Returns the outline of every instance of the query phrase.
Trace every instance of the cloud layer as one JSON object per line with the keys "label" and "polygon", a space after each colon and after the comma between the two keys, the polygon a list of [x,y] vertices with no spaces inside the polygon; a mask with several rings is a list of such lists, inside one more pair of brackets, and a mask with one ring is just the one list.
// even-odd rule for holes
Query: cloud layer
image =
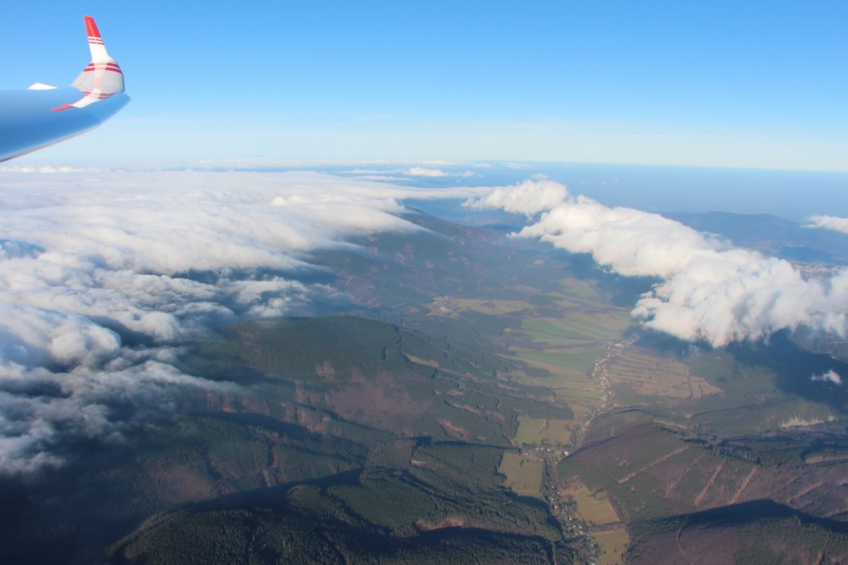
{"label": "cloud layer", "polygon": [[469,197],[473,191],[407,189],[313,173],[264,174],[252,173],[34,173],[5,171],[0,176],[0,473],[23,473],[63,463],[62,447],[76,440],[120,441],[123,428],[173,404],[175,389],[183,387],[231,388],[183,374],[173,366],[183,347],[213,326],[251,317],[281,315],[314,301],[333,299],[333,290],[321,285],[300,283],[293,275],[310,268],[309,253],[319,249],[348,246],[351,236],[389,231],[412,231],[421,229],[397,215],[403,211],[399,198]]}
{"label": "cloud layer", "polygon": [[807,219],[811,222],[806,227],[827,229],[848,234],[848,218],[834,217],[836,216],[816,215]]}
{"label": "cloud layer", "polygon": [[516,187],[498,189],[483,197],[471,199],[465,205],[475,208],[498,208],[530,215],[545,210],[539,220],[520,231],[516,236],[537,238],[572,252],[591,254],[597,262],[622,275],[656,277],[662,280],[640,299],[632,313],[648,327],[688,340],[705,340],[718,347],[733,341],[761,338],[781,329],[793,329],[801,325],[845,336],[848,307],[848,271],[842,271],[827,281],[806,280],[787,261],[766,257],[756,252],[738,248],[661,216],[629,208],[609,208],[587,197],[569,195],[565,187],[550,181],[528,181]]}

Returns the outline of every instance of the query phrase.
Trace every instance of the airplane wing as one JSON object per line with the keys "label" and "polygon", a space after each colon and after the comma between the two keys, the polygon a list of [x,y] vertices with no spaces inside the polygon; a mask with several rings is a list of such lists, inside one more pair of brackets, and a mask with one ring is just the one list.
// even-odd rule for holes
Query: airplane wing
{"label": "airplane wing", "polygon": [[91,61],[68,88],[58,88],[36,82],[28,90],[14,91],[0,91],[0,161],[11,159],[54,144],[96,128],[124,107],[130,100],[124,92],[124,80],[122,71],[116,61],[108,54],[99,31],[93,18],[84,16],[91,56]]}

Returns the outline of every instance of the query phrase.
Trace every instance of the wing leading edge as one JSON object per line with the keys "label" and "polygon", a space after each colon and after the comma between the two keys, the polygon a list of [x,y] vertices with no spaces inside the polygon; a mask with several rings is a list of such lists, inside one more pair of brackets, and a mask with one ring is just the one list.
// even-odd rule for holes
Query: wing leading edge
{"label": "wing leading edge", "polygon": [[124,107],[131,100],[124,93],[124,77],[119,65],[108,53],[94,19],[88,15],[84,17],[91,55],[91,61],[68,88],[61,89],[38,83],[23,91],[0,91],[0,162],[20,156],[75,136],[97,127]]}

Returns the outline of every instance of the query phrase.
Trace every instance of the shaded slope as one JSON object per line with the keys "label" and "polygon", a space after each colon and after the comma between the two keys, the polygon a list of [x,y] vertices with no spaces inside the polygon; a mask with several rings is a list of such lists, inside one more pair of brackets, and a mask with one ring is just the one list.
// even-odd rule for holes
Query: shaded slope
{"label": "shaded slope", "polygon": [[638,541],[629,552],[630,561],[635,564],[663,563],[674,564],[723,564],[768,565],[776,563],[801,563],[806,564],[841,563],[848,559],[848,524],[814,517],[768,500],[760,500],[667,519],[636,524],[634,530]]}

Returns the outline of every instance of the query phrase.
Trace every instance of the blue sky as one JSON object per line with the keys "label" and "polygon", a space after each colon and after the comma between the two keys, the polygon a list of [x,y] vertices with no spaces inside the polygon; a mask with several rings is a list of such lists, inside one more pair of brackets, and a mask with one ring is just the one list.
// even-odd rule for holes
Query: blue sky
{"label": "blue sky", "polygon": [[95,16],[110,52],[124,68],[132,104],[99,131],[26,158],[41,162],[91,156],[113,159],[184,160],[253,157],[288,159],[370,159],[521,160],[835,170],[848,171],[848,75],[844,72],[848,43],[848,3],[840,1],[784,2],[623,2],[400,1],[154,2],[29,2],[5,7],[2,47],[5,51],[3,88],[23,88],[36,81],[68,84],[88,61],[81,15]]}

